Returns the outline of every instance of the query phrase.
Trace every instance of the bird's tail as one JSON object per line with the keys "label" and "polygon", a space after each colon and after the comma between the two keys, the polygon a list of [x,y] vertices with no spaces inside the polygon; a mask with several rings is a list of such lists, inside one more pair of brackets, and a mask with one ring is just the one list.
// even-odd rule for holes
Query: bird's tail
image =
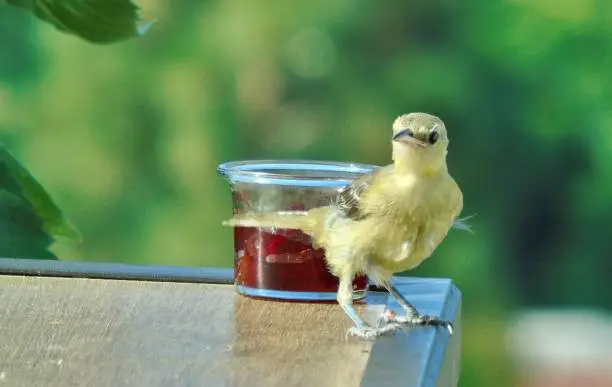
{"label": "bird's tail", "polygon": [[225,226],[236,227],[253,227],[275,229],[298,229],[312,237],[316,238],[322,233],[325,226],[325,222],[329,209],[322,207],[307,211],[283,211],[267,213],[251,213],[236,214],[230,219],[221,223]]}
{"label": "bird's tail", "polygon": [[471,226],[467,221],[477,215],[475,214],[461,218],[459,218],[455,219],[454,224],[453,222],[452,228],[460,230],[467,231],[471,233],[474,233]]}

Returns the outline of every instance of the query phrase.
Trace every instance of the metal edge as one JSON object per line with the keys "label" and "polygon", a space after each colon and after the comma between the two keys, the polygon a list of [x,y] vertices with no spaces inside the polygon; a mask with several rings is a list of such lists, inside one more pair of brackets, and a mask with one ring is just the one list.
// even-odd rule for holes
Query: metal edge
{"label": "metal edge", "polygon": [[[166,282],[179,282],[225,284],[233,284],[233,268],[188,267],[182,266],[133,265],[101,262],[67,261],[45,260],[13,258],[0,258],[0,275],[14,275],[52,277],[61,277],[122,280],[136,280]],[[371,284],[367,291],[380,292],[385,292],[384,289]]]}
{"label": "metal edge", "polygon": [[[411,341],[424,343],[429,349],[428,355],[424,362],[420,364],[418,377],[406,378],[405,363],[406,359],[391,358],[389,354],[397,351],[397,344],[402,342],[406,344],[408,340],[396,336],[404,333],[398,333],[393,336],[386,336],[378,338],[373,347],[362,378],[362,387],[405,386],[413,387],[456,386],[459,378],[460,364],[455,364],[449,359],[445,362],[446,355],[460,360],[461,342],[461,294],[459,290],[450,279],[402,277],[394,277],[393,281],[397,288],[404,294],[404,290],[417,282],[429,283],[438,282],[445,287],[444,299],[439,310],[432,310],[431,312],[445,319],[453,321],[455,330],[453,336],[449,339],[448,332],[441,329],[409,329],[405,334],[410,335],[415,335]],[[387,301],[386,310],[394,310],[400,312],[401,308],[393,298],[389,297]],[[439,378],[443,371],[450,372],[449,380]],[[413,384],[406,384],[408,379],[416,380]],[[405,294],[409,300],[411,295]]]}
{"label": "metal edge", "polygon": [[72,261],[62,261],[27,259],[0,258],[0,275],[19,275],[26,276],[61,277],[124,280],[136,280],[166,282],[180,282],[222,284],[233,284],[233,268],[204,268],[194,267],[160,266],[131,265],[112,263]]}
{"label": "metal edge", "polygon": [[438,378],[436,382],[436,386],[457,386],[459,381],[461,370],[461,363],[462,323],[461,319],[462,315],[461,311],[462,305],[461,291],[453,284],[451,284],[450,293],[446,301],[451,303],[447,309],[453,309],[455,333],[452,339],[447,343],[447,347],[444,352],[446,357],[447,355],[456,360],[456,362],[451,361],[443,362],[442,367],[439,371],[439,376],[447,376],[447,378]]}

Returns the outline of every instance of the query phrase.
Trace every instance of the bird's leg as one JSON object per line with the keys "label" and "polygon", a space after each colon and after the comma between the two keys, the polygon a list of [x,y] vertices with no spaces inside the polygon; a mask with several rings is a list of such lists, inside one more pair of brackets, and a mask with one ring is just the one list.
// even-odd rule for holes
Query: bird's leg
{"label": "bird's leg", "polygon": [[347,336],[355,336],[364,339],[373,339],[384,334],[393,332],[402,327],[400,324],[391,322],[382,327],[378,328],[373,327],[366,323],[360,315],[357,312],[354,307],[352,297],[353,293],[352,288],[353,275],[344,275],[340,277],[340,282],[337,297],[337,301],[347,316],[351,319],[355,326],[354,326],[347,331]]}
{"label": "bird's leg", "polygon": [[445,327],[452,336],[453,330],[453,324],[449,321],[443,320],[438,317],[425,315],[420,314],[416,308],[398,291],[396,287],[391,284],[388,284],[384,286],[391,296],[395,298],[406,313],[404,316],[398,316],[393,313],[388,313],[383,314],[382,318],[386,323],[408,325],[424,325]]}

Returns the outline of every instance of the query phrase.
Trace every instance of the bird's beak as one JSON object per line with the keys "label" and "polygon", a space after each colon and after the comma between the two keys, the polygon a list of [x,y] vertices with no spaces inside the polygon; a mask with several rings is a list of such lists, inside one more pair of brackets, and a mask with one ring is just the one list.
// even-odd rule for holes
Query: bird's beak
{"label": "bird's beak", "polygon": [[404,129],[395,134],[392,138],[393,141],[398,142],[417,147],[425,147],[428,145],[422,141],[415,138],[411,130],[409,129]]}

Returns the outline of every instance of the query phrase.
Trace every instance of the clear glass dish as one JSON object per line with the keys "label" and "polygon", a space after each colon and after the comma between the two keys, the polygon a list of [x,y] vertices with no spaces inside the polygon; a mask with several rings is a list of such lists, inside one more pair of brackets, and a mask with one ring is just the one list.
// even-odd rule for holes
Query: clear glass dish
{"label": "clear glass dish", "polygon": [[[234,227],[234,280],[239,293],[252,297],[304,301],[332,301],[336,299],[339,280],[328,271],[323,250],[312,248],[310,237],[298,230],[286,229],[266,229],[246,227]],[[372,170],[377,166],[350,163],[297,160],[253,160],[228,162],[218,166],[217,171],[230,185],[234,214],[246,212],[269,212],[295,210],[305,210],[329,204],[332,196],[357,177]],[[358,276],[353,283],[355,300],[364,298],[367,294],[368,280],[366,276]]]}

